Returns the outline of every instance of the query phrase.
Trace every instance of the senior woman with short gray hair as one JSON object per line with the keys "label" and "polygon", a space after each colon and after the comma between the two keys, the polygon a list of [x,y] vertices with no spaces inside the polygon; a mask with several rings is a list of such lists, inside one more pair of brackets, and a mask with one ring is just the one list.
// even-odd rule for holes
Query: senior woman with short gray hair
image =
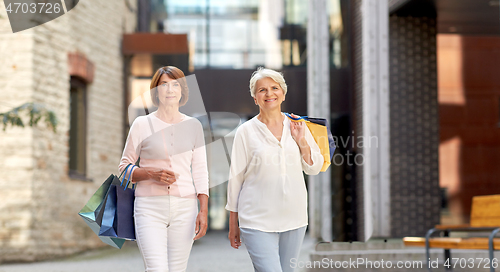
{"label": "senior woman with short gray hair", "polygon": [[259,108],[259,114],[243,124],[237,129],[233,143],[226,209],[230,211],[229,236],[231,246],[237,249],[241,244],[240,235],[250,255],[255,271],[264,272],[284,272],[293,271],[291,260],[298,257],[308,223],[307,206],[307,193],[302,171],[309,175],[319,174],[324,161],[319,148],[304,122],[292,122],[281,111],[281,105],[287,95],[287,86],[281,73],[268,69],[260,68],[252,74],[250,82],[250,91],[255,103]]}

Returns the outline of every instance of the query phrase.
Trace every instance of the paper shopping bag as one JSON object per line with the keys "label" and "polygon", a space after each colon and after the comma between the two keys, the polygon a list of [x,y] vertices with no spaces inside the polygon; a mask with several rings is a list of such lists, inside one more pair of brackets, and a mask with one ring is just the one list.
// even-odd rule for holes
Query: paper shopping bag
{"label": "paper shopping bag", "polygon": [[99,235],[102,236],[131,240],[135,240],[135,233],[133,211],[135,195],[135,190],[132,188],[128,188],[132,171],[135,166],[132,166],[128,175],[127,181],[124,185],[126,174],[120,185],[111,184],[105,203]]}
{"label": "paper shopping bag", "polygon": [[319,148],[322,155],[323,155],[324,161],[321,172],[325,172],[331,164],[331,160],[336,147],[328,124],[327,120],[323,118],[314,118],[303,116],[296,118],[292,117],[290,114],[286,113],[285,114],[291,121],[296,122],[305,122]]}
{"label": "paper shopping bag", "polygon": [[[110,187],[114,183],[119,183],[119,180],[117,176],[112,174],[108,177],[80,211],[79,214],[96,235],[99,235],[99,231],[101,226],[100,222],[97,221],[97,218],[103,207],[104,201]],[[102,241],[107,244],[117,248],[121,248],[126,240],[115,238],[98,236]]]}

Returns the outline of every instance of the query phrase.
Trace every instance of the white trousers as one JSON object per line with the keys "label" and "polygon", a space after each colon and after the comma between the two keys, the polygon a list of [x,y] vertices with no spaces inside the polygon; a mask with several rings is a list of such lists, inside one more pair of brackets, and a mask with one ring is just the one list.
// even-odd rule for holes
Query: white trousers
{"label": "white trousers", "polygon": [[186,270],[189,256],[192,246],[195,233],[195,226],[198,209],[197,204],[197,199],[187,198],[183,198],[172,196],[152,196],[148,197],[136,197],[135,202],[134,209],[136,240],[144,261],[145,268],[147,272],[181,272]]}

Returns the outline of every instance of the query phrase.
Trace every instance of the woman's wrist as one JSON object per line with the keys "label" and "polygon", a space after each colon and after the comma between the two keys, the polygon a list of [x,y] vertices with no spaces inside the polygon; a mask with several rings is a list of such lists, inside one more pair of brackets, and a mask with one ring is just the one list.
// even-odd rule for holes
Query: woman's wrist
{"label": "woman's wrist", "polygon": [[208,208],[206,207],[200,207],[199,213],[203,213],[208,214]]}
{"label": "woman's wrist", "polygon": [[302,137],[297,143],[301,152],[304,151],[310,150],[310,147],[305,138],[306,137]]}
{"label": "woman's wrist", "polygon": [[198,213],[204,216],[208,216],[208,210],[200,210]]}
{"label": "woman's wrist", "polygon": [[206,214],[208,214],[208,195],[204,194],[198,194],[197,196],[200,206],[200,208],[199,213]]}
{"label": "woman's wrist", "polygon": [[234,229],[238,229],[239,227],[238,222],[234,222],[236,223],[229,223],[229,226],[230,230]]}
{"label": "woman's wrist", "polygon": [[236,212],[230,212],[229,223],[230,227],[234,227],[232,226],[238,227],[238,213]]}
{"label": "woman's wrist", "polygon": [[143,180],[144,173],[142,171],[144,170],[137,167],[136,166],[134,170],[133,168],[132,177],[132,182],[134,182],[136,183],[142,180]]}

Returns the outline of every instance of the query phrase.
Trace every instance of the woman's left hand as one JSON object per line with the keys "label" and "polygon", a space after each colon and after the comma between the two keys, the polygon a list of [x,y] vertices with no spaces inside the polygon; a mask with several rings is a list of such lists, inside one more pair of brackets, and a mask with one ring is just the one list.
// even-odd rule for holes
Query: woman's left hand
{"label": "woman's left hand", "polygon": [[208,224],[207,221],[207,212],[205,211],[200,211],[197,216],[196,220],[195,231],[196,237],[195,235],[194,240],[200,239],[202,237],[206,234]]}
{"label": "woman's left hand", "polygon": [[[301,140],[305,137],[305,132],[306,126],[305,122],[299,121],[301,122],[296,122],[292,121],[290,124],[290,128],[292,137],[295,141],[296,143],[300,145]],[[301,117],[294,114],[291,114],[292,117],[296,118]]]}

